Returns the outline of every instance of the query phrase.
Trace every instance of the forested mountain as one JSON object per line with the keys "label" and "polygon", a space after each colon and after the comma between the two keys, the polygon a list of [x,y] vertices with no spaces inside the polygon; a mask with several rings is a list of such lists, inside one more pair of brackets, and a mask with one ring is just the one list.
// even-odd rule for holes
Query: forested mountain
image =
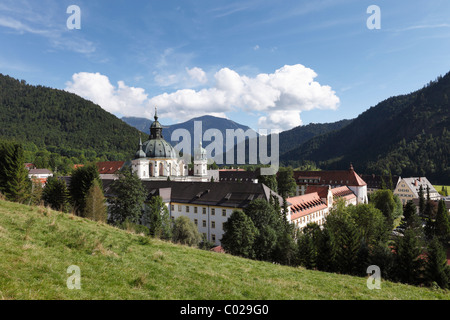
{"label": "forested mountain", "polygon": [[27,161],[38,162],[39,167],[49,167],[53,169],[64,164],[85,162],[87,160],[125,160],[130,158],[138,148],[139,138],[139,131],[104,110],[99,106],[74,94],[64,91],[41,86],[28,85],[24,80],[20,81],[4,75],[0,74],[0,138],[22,142],[27,153]]}
{"label": "forested mountain", "polygon": [[280,159],[282,163],[295,165],[297,162],[307,160],[316,162],[321,169],[346,169],[351,161],[358,173],[386,173],[390,172],[394,175],[409,176],[424,175],[436,183],[449,182],[450,172],[450,134],[447,130],[450,126],[450,105],[448,97],[450,93],[450,72],[443,77],[431,82],[423,88],[410,94],[392,97],[367,110],[342,129],[316,137],[306,142],[299,147],[283,154]]}
{"label": "forested mountain", "polygon": [[279,136],[279,145],[280,155],[298,147],[305,142],[317,136],[328,133],[333,131],[338,130],[346,126],[353,121],[345,119],[332,123],[313,123],[306,125],[302,125],[280,133]]}

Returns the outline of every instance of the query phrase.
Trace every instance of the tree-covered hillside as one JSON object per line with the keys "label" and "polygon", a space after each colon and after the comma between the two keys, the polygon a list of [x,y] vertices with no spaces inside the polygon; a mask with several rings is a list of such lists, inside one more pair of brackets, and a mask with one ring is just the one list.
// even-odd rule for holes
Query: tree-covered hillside
{"label": "tree-covered hillside", "polygon": [[333,131],[338,130],[346,126],[353,121],[345,119],[332,123],[313,123],[306,125],[302,125],[280,133],[279,135],[280,155],[298,147],[305,142],[317,136],[328,133]]}
{"label": "tree-covered hillside", "polygon": [[394,175],[409,176],[424,175],[436,183],[448,181],[450,174],[450,136],[447,130],[450,126],[450,103],[448,99],[450,92],[450,72],[445,77],[440,77],[423,88],[410,94],[392,97],[367,110],[349,124],[340,130],[316,137],[308,141],[299,147],[286,153],[281,156],[281,161],[285,163],[306,160],[315,161],[322,169],[346,169],[351,161],[359,173],[386,173],[390,171]]}
{"label": "tree-covered hillside", "polygon": [[4,75],[0,74],[0,138],[22,142],[27,153],[29,161],[33,161],[39,151],[46,159],[42,162],[49,162],[53,153],[53,158],[61,157],[81,161],[86,160],[125,160],[130,158],[137,149],[139,140],[139,131],[104,110],[99,106],[74,94],[59,90],[41,86],[28,85],[24,80],[20,81]]}

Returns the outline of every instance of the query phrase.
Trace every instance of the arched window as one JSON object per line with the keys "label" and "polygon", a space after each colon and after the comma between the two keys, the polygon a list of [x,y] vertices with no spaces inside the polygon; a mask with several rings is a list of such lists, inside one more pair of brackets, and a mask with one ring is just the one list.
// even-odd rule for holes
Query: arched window
{"label": "arched window", "polygon": [[163,162],[160,162],[159,167],[159,174],[160,176],[164,176],[164,167]]}

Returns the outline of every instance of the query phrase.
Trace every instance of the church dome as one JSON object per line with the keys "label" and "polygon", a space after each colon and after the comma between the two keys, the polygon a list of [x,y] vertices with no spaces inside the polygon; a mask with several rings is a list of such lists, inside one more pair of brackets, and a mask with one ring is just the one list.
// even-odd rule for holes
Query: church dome
{"label": "church dome", "polygon": [[168,142],[161,138],[155,138],[144,142],[143,147],[143,151],[147,158],[177,159],[177,152]]}
{"label": "church dome", "polygon": [[151,124],[150,129],[150,133],[149,140],[145,142],[142,146],[141,150],[146,155],[143,157],[149,158],[172,159],[178,159],[178,154],[171,144],[164,140],[162,133],[163,127],[158,121],[157,111],[155,107],[155,115],[154,117],[155,121]]}

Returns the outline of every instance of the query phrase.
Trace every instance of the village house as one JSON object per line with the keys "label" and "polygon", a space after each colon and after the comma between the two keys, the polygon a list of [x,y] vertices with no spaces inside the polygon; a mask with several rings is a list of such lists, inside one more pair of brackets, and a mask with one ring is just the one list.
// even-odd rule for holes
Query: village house
{"label": "village house", "polygon": [[410,200],[419,199],[419,192],[421,186],[426,199],[427,195],[427,188],[429,191],[431,201],[432,200],[438,200],[442,197],[440,195],[426,177],[411,177],[409,178],[402,178],[397,185],[394,191],[394,195],[397,195],[404,205]]}
{"label": "village house", "polygon": [[53,176],[53,174],[50,170],[46,169],[29,169],[28,171],[28,175],[29,179],[40,182],[42,186],[45,186],[46,183],[48,178]]}

